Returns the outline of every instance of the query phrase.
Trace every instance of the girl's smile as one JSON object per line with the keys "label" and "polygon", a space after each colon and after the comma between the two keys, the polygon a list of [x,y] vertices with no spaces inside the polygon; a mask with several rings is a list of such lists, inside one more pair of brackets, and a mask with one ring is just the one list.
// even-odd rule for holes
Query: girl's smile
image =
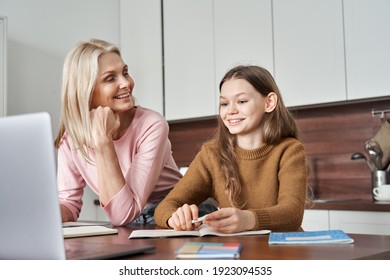
{"label": "girl's smile", "polygon": [[250,83],[243,79],[232,79],[227,81],[222,85],[220,97],[220,116],[230,133],[236,135],[239,147],[241,142],[244,139],[248,140],[256,145],[256,146],[262,144],[261,125],[260,127],[261,121],[265,112],[265,98],[258,92],[255,89]]}

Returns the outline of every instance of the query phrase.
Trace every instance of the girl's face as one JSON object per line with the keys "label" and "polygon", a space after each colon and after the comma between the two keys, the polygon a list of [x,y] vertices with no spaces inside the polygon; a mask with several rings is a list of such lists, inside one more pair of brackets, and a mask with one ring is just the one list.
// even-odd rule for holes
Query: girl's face
{"label": "girl's face", "polygon": [[96,108],[99,106],[106,107],[110,107],[114,113],[123,112],[128,110],[134,107],[132,96],[132,91],[134,87],[134,82],[128,72],[128,68],[118,54],[114,53],[107,53],[100,56],[98,62],[99,70],[92,97],[92,108]]}
{"label": "girl's face", "polygon": [[245,139],[256,145],[262,144],[262,132],[260,124],[267,109],[267,98],[262,96],[250,83],[243,79],[238,79],[234,78],[224,82],[221,88],[220,99],[220,116],[226,126],[231,134],[236,135],[239,146],[241,140]]}

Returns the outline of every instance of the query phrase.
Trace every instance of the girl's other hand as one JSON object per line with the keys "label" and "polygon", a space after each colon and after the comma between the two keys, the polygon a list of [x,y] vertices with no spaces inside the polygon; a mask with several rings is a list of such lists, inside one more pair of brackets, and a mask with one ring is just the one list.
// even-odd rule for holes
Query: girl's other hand
{"label": "girl's other hand", "polygon": [[256,222],[254,213],[248,210],[242,210],[235,208],[222,208],[208,215],[203,222],[211,227],[218,232],[225,233],[235,233],[239,232],[252,230],[255,226]]}
{"label": "girl's other hand", "polygon": [[178,208],[172,215],[170,219],[168,221],[168,225],[175,230],[179,231],[183,231],[192,230],[199,226],[200,226],[201,222],[193,223],[192,222],[193,219],[197,219],[198,217],[198,207],[194,204],[191,205],[185,204],[183,206]]}

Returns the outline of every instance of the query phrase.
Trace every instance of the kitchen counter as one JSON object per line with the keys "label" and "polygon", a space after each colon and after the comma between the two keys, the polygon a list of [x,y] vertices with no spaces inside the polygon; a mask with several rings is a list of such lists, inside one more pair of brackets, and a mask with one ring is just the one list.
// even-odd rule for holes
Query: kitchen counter
{"label": "kitchen counter", "polygon": [[386,212],[390,212],[390,202],[379,202],[370,200],[356,199],[314,199],[312,205],[306,207],[306,209],[319,210],[335,210],[358,211],[371,211]]}

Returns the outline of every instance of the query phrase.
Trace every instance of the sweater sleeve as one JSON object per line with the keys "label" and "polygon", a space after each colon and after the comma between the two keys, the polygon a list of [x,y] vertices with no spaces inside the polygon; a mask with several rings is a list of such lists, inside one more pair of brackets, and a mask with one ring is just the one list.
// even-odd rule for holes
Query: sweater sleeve
{"label": "sweater sleeve", "polygon": [[[136,150],[137,150],[129,169],[125,171],[125,185],[120,192],[109,201],[103,208],[113,225],[124,225],[129,223],[139,216],[142,210],[146,204],[157,183],[165,164],[171,154],[171,147],[168,138],[168,124],[162,120],[155,120],[149,124],[147,128],[143,129],[143,133],[137,137]],[[122,151],[117,151],[119,157]]]}
{"label": "sweater sleeve", "polygon": [[178,208],[185,204],[194,204],[198,205],[208,198],[212,196],[212,177],[210,171],[210,161],[206,149],[203,147],[192,162],[184,176],[175,186],[166,197],[158,206],[155,211],[155,221],[157,225],[164,228],[168,228],[167,222],[172,215]]}
{"label": "sweater sleeve", "polygon": [[75,221],[77,220],[80,214],[81,208],[83,203],[82,202],[83,191],[86,183],[79,172],[74,162],[72,154],[72,149],[70,143],[66,139],[66,137],[64,137],[58,150],[58,161],[57,178],[58,194],[60,203],[66,206],[71,212]]}
{"label": "sweater sleeve", "polygon": [[250,209],[255,213],[257,220],[256,229],[268,229],[276,231],[294,231],[299,230],[302,222],[306,199],[307,181],[307,166],[306,157],[303,145],[296,141],[295,144],[286,146],[281,153],[279,161],[279,168],[277,177],[279,184],[276,201],[276,205],[261,209]]}

